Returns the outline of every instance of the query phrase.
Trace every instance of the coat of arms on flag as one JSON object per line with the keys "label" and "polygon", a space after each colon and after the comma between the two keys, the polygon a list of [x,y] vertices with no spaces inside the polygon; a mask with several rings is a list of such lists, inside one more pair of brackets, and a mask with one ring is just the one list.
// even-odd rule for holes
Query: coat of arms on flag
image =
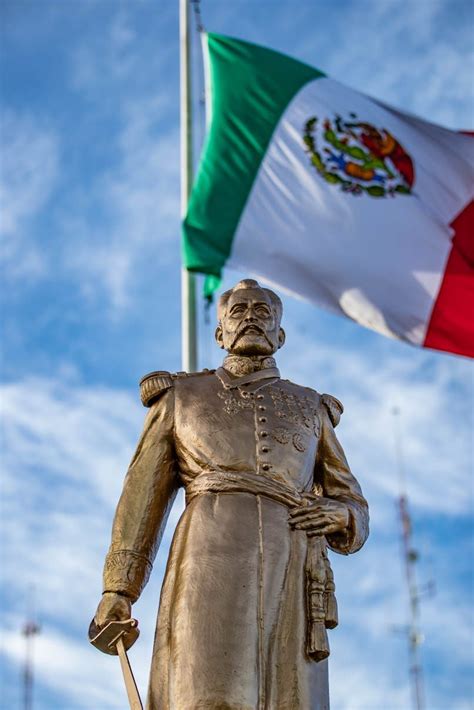
{"label": "coat of arms on flag", "polygon": [[365,193],[373,197],[395,196],[397,194],[410,194],[414,181],[414,168],[412,159],[396,138],[387,130],[377,128],[370,123],[358,121],[356,114],[350,113],[350,121],[345,121],[339,114],[332,120],[327,118],[321,121],[315,115],[306,121],[304,128],[303,141],[312,163],[321,177],[329,183],[340,185],[343,191],[358,195]]}

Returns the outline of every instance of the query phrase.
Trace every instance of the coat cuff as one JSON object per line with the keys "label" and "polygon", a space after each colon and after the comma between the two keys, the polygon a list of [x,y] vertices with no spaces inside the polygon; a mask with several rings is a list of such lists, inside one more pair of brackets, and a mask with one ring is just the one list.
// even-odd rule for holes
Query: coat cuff
{"label": "coat cuff", "polygon": [[138,599],[149,578],[152,568],[152,563],[147,557],[139,553],[129,550],[119,550],[115,551],[110,551],[107,555],[104,567],[103,580],[103,591],[119,593],[129,597],[133,603]]}

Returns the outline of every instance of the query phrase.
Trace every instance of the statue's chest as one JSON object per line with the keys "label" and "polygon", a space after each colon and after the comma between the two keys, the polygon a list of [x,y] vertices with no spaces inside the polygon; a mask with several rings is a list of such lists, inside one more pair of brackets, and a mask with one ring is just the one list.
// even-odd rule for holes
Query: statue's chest
{"label": "statue's chest", "polygon": [[206,396],[189,401],[187,407],[183,407],[179,437],[184,448],[190,447],[195,450],[197,459],[212,459],[224,466],[234,466],[237,462],[249,468],[266,472],[277,471],[287,467],[296,471],[312,466],[320,432],[320,423],[317,404],[310,396],[301,395],[277,384],[251,385],[229,389],[219,386],[207,391]]}
{"label": "statue's chest", "polygon": [[264,418],[271,428],[283,429],[287,427],[300,430],[304,433],[319,435],[320,423],[316,404],[310,397],[298,396],[278,386],[273,385],[252,390],[244,387],[232,389],[223,389],[216,392],[215,409],[230,419],[233,427],[240,423],[244,426],[252,425],[252,420],[257,422]]}

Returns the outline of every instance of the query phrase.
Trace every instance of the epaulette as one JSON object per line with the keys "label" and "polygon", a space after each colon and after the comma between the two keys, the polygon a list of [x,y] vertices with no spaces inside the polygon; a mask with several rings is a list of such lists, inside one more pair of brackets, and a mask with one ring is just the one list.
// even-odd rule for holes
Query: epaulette
{"label": "epaulette", "polygon": [[174,380],[180,378],[184,378],[212,374],[214,370],[203,369],[203,371],[192,373],[183,372],[171,373],[167,371],[155,371],[146,375],[141,379],[139,384],[141,401],[145,407],[150,407],[163,392],[174,386]]}
{"label": "epaulette", "polygon": [[141,379],[139,384],[141,401],[145,407],[150,407],[153,402],[166,390],[173,386],[173,382],[171,373],[166,371],[155,371],[146,375]]}
{"label": "epaulette", "polygon": [[331,422],[335,428],[338,424],[342,414],[344,410],[342,403],[336,398],[331,395],[327,394],[321,394],[321,400],[327,409]]}

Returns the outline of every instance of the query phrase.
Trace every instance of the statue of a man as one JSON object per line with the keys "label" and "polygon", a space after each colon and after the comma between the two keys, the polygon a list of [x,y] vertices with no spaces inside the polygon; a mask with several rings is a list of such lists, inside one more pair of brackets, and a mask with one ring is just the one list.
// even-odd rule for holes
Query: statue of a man
{"label": "statue of a man", "polygon": [[368,534],[368,507],[334,432],[343,408],[334,397],[282,380],[272,355],[284,344],[285,334],[281,327],[282,303],[276,294],[248,278],[221,296],[218,308],[217,344],[228,352],[220,369],[191,374],[156,372],[145,377],[141,384],[142,401],[150,410],[118,504],[104,572],[104,593],[94,620],[100,628],[113,619],[127,619],[147,580],[175,494],[181,485],[186,491],[186,507],[175,531],[163,584],[153,653],[148,700],[148,710],[280,710],[321,710],[328,707],[326,628],[337,625],[337,610],[327,548],[346,555],[360,549]]}

